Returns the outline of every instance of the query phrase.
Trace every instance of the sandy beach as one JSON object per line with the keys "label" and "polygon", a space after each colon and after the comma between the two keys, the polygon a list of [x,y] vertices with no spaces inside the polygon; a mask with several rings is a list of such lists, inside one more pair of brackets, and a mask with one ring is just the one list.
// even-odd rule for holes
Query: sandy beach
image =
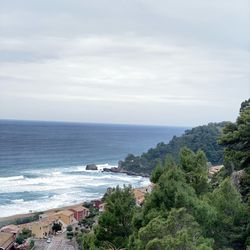
{"label": "sandy beach", "polygon": [[0,222],[1,224],[12,223],[16,221],[18,219],[22,219],[34,216],[35,215],[38,213],[51,213],[56,212],[67,209],[73,208],[80,205],[80,206],[84,204],[84,202],[83,202],[76,204],[68,206],[67,206],[56,208],[51,209],[42,211],[33,212],[21,214],[18,214],[10,216],[4,217],[0,217]]}

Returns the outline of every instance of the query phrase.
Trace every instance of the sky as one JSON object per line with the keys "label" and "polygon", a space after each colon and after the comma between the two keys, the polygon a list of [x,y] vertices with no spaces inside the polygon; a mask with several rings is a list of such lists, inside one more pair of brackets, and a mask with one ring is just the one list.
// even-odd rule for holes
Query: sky
{"label": "sky", "polygon": [[188,0],[87,0],[0,0],[0,119],[42,120],[111,123],[168,125],[179,126],[193,126],[225,120],[234,121],[238,114],[240,103],[250,97],[250,0]]}

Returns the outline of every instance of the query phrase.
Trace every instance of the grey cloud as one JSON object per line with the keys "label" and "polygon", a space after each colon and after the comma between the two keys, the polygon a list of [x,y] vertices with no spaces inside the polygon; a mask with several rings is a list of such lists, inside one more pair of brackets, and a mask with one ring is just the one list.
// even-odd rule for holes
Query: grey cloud
{"label": "grey cloud", "polygon": [[[240,101],[249,97],[250,61],[249,45],[250,37],[246,30],[250,23],[250,7],[248,1],[240,0],[236,2],[232,0],[212,1],[207,2],[195,0],[188,1],[180,0],[124,0],[84,1],[76,0],[70,1],[62,0],[24,1],[1,1],[0,19],[0,118],[47,119],[90,121],[102,122],[104,112],[109,122],[144,123],[191,125],[206,121],[231,120],[236,116]],[[195,110],[190,114],[190,109]]]}

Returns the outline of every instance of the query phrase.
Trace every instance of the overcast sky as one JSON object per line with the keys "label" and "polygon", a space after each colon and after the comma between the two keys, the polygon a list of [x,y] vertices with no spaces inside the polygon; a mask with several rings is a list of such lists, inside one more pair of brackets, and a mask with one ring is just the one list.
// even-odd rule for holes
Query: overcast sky
{"label": "overcast sky", "polygon": [[250,0],[244,0],[100,0],[0,0],[0,118],[7,119],[52,120],[111,123],[148,124],[189,126],[204,124],[211,121],[235,120],[241,101],[250,97]]}

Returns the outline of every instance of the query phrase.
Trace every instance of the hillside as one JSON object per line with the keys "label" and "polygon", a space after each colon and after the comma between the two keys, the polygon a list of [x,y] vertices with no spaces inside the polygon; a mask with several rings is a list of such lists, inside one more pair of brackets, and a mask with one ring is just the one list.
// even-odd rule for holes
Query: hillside
{"label": "hillside", "polygon": [[174,136],[168,144],[161,142],[154,148],[149,149],[146,153],[144,153],[140,156],[134,156],[133,154],[129,154],[124,161],[119,161],[119,167],[126,170],[135,172],[140,173],[151,173],[154,168],[158,162],[162,162],[168,154],[172,155],[175,161],[179,162],[179,152],[181,148],[186,146],[195,152],[200,149],[204,151],[206,155],[208,161],[214,165],[223,163],[223,147],[217,143],[217,141],[222,132],[222,129],[227,122],[222,122],[220,123],[209,123],[208,125],[198,126],[186,131],[182,136],[178,137]]}
{"label": "hillside", "polygon": [[[211,160],[220,161],[221,157],[214,152],[217,138],[224,147],[223,153],[224,159],[222,170],[217,173],[217,184],[212,186],[207,169],[207,160],[203,151],[199,150],[195,152],[186,147],[180,150],[178,156],[180,161],[176,162],[169,158],[158,164],[151,174],[151,188],[147,189],[143,197],[138,197],[131,186],[122,188],[118,186],[107,191],[104,199],[105,209],[99,217],[97,225],[87,234],[78,234],[78,239],[81,249],[99,249],[158,250],[180,250],[184,249],[201,250],[245,250],[250,248],[250,223],[249,219],[250,189],[250,99],[242,103],[239,115],[235,123],[229,122],[224,126],[222,133],[220,128],[225,124],[209,124],[186,131],[184,135],[178,138],[174,137],[168,145],[163,144],[139,157],[134,157],[138,162],[131,161],[134,165],[139,164],[148,157],[152,157],[152,153],[160,159],[161,154],[157,155],[160,151],[163,156],[168,149],[175,153],[178,147],[191,145],[193,148],[200,144],[206,151]],[[221,133],[219,139],[216,133]],[[238,179],[233,177],[238,174]]]}

